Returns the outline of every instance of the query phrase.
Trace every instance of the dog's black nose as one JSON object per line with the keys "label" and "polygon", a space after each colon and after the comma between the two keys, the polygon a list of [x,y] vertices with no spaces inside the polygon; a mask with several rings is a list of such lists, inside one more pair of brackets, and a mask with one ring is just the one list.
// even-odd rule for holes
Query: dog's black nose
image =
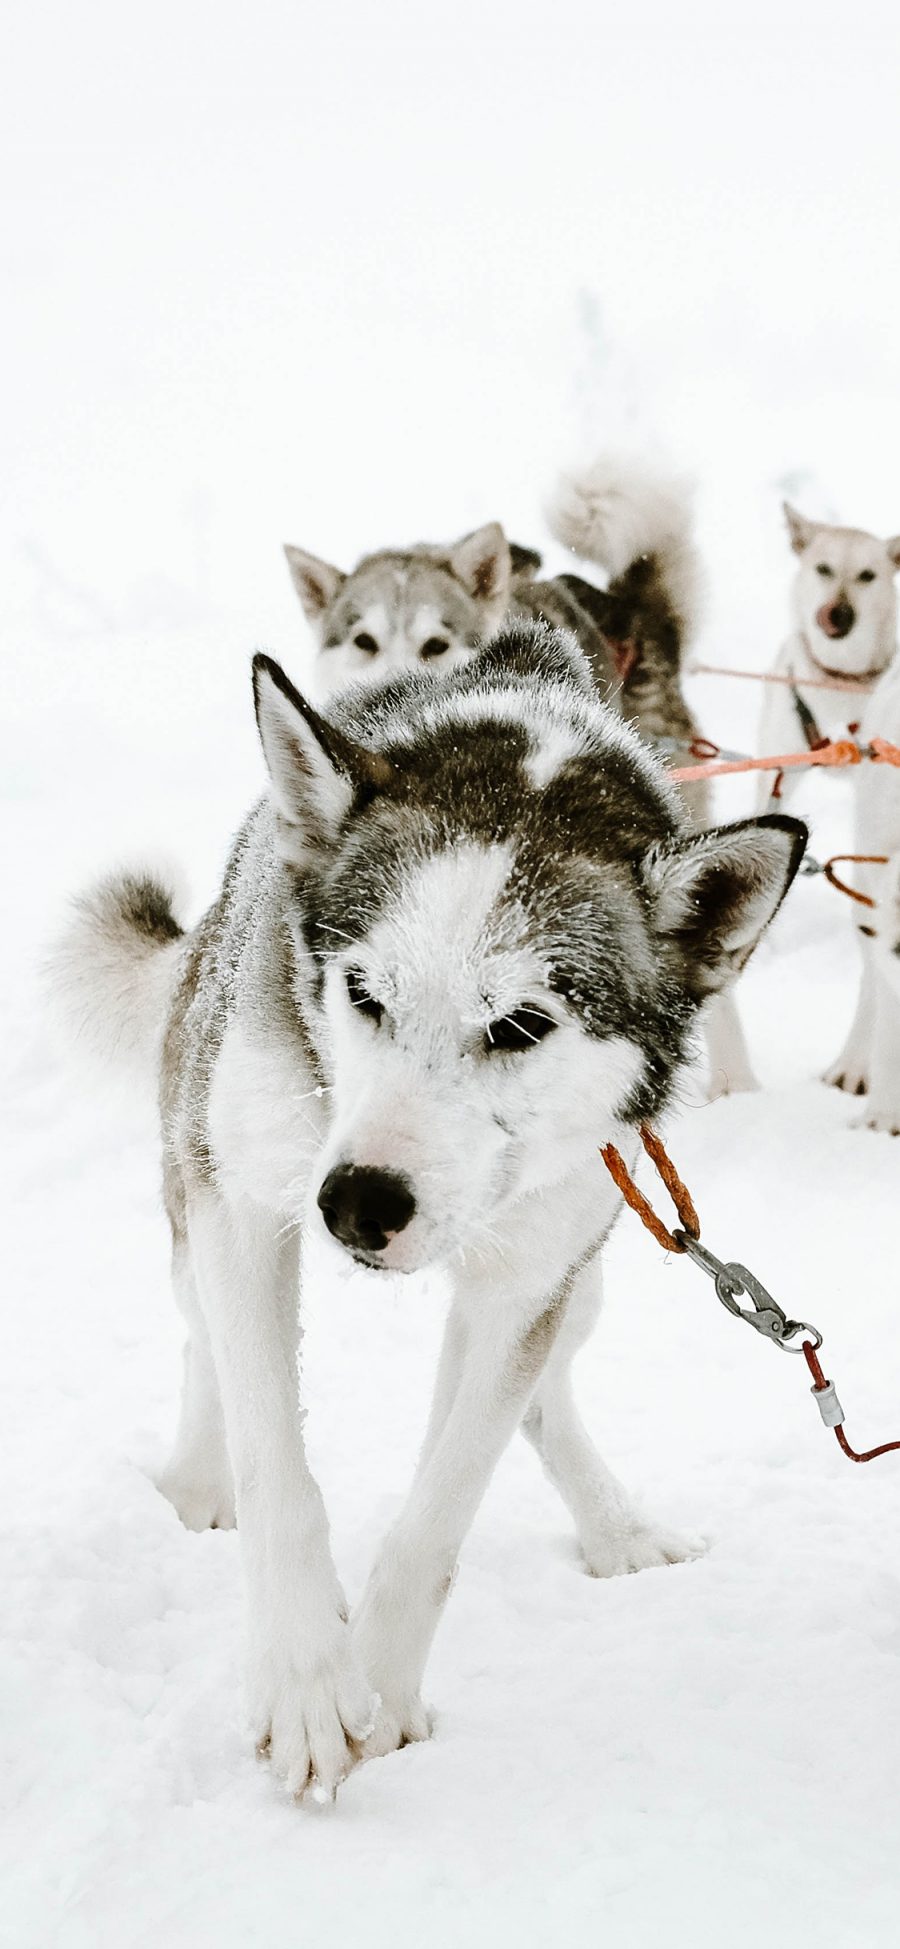
{"label": "dog's black nose", "polygon": [[841,639],[848,634],[855,621],[855,611],[847,600],[840,600],[829,609],[828,621],[829,625],[828,634]]}
{"label": "dog's black nose", "polygon": [[406,1228],[415,1213],[415,1199],[408,1182],[401,1174],[363,1166],[339,1165],[330,1172],[320,1188],[317,1201],[329,1232],[348,1250],[376,1254],[384,1251],[393,1236]]}

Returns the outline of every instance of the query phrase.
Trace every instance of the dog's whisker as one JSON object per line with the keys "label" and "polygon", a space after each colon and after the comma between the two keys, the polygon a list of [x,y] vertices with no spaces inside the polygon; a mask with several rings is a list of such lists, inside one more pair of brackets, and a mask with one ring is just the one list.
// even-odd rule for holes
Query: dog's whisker
{"label": "dog's whisker", "polygon": [[303,1224],[303,1220],[299,1218],[292,1218],[287,1220],[275,1233],[275,1238],[279,1242],[293,1234],[298,1233],[302,1230]]}

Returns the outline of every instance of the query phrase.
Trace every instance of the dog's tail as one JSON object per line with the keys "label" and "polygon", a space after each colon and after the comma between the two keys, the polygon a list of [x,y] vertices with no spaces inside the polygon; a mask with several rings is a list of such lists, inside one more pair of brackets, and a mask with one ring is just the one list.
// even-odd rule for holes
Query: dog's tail
{"label": "dog's tail", "polygon": [[[693,536],[690,485],[633,456],[605,455],[582,471],[569,471],[562,476],[546,513],[554,536],[574,553],[606,571],[609,578],[607,589],[597,593],[597,603],[587,600],[601,631],[619,641],[652,641],[677,668],[698,621],[703,581],[699,556]],[[581,601],[592,586],[579,580],[577,594]]]}
{"label": "dog's tail", "polygon": [[174,913],[173,875],[130,870],[109,875],[74,901],[72,919],[48,957],[47,972],[51,1004],[64,1027],[93,1058],[146,1079],[157,1076],[162,1038],[186,936]]}

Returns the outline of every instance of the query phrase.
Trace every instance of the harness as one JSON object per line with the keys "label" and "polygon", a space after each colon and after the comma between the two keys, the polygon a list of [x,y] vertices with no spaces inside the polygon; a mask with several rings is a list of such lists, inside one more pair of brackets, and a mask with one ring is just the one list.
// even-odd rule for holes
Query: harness
{"label": "harness", "polygon": [[[805,632],[801,632],[801,639],[807,656],[825,679],[832,681],[842,690],[851,689],[861,695],[869,695],[882,671],[869,671],[856,674],[833,671],[817,656]],[[809,750],[819,749],[828,742],[812,709],[802,696],[799,687],[805,679],[796,675],[793,667],[789,666],[788,676],[794,708]],[[857,722],[847,726],[852,736],[860,728]],[[822,680],[812,679],[819,685]]]}
{"label": "harness", "polygon": [[823,662],[816,653],[805,631],[799,632],[805,650],[810,659],[824,677],[834,680],[842,688],[848,686],[861,692],[871,689],[883,673],[888,664],[859,673],[834,670]]}

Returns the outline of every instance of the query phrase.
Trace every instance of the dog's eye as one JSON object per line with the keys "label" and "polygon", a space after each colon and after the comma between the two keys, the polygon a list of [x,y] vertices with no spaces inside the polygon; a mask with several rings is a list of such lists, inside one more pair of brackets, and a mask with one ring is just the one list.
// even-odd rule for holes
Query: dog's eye
{"label": "dog's eye", "polygon": [[535,1009],[523,1007],[491,1023],[485,1032],[485,1047],[488,1053],[499,1051],[519,1052],[527,1050],[542,1040],[556,1025],[550,1017]]}
{"label": "dog's eye", "polygon": [[825,563],[816,564],[816,572],[821,576],[830,578],[833,574],[831,567]]}
{"label": "dog's eye", "polygon": [[374,655],[378,653],[379,646],[374,638],[369,634],[365,632],[360,632],[353,639],[355,646],[359,648],[367,654]]}
{"label": "dog's eye", "polygon": [[437,637],[432,637],[423,644],[420,653],[422,659],[431,659],[442,655],[450,648],[447,640]]}
{"label": "dog's eye", "polygon": [[348,996],[353,1006],[373,1020],[376,1024],[380,1024],[384,1013],[383,1005],[372,996],[366,988],[359,970],[351,968],[346,971],[345,979]]}
{"label": "dog's eye", "polygon": [[859,583],[869,583],[875,580],[875,572],[868,568],[861,570],[856,578]]}

